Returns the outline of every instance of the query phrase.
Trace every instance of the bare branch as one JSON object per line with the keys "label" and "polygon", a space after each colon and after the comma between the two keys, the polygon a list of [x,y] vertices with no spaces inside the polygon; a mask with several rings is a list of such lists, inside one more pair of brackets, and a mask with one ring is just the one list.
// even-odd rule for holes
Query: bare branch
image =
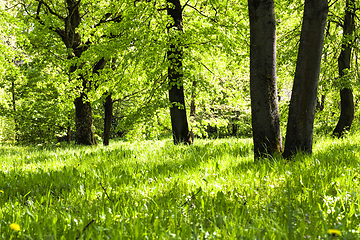
{"label": "bare branch", "polygon": [[[201,16],[208,18],[212,21],[214,22],[218,22],[218,20],[216,18],[210,17],[206,15],[199,10],[195,7],[190,5],[191,4],[186,3],[184,6],[186,5],[198,12]],[[216,11],[215,7],[214,10]]]}

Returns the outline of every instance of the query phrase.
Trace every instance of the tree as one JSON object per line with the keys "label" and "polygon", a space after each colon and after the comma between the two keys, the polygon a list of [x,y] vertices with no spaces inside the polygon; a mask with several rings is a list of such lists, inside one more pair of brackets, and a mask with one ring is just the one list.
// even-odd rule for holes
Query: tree
{"label": "tree", "polygon": [[[28,5],[24,0],[23,5],[26,12],[26,16],[30,16],[38,23],[37,27],[44,29],[43,34],[49,34],[49,32],[55,35],[55,37],[63,43],[66,49],[67,59],[72,64],[69,68],[69,75],[80,82],[77,88],[78,94],[74,101],[75,109],[75,113],[76,131],[75,140],[77,144],[91,145],[96,144],[93,128],[92,108],[88,95],[89,91],[97,87],[99,84],[93,81],[90,74],[84,68],[85,62],[90,62],[90,71],[94,74],[99,74],[99,71],[103,69],[107,61],[102,54],[97,54],[94,59],[83,59],[83,54],[89,50],[93,43],[90,39],[95,37],[96,29],[105,26],[111,26],[112,23],[117,23],[121,21],[122,16],[119,12],[109,13],[102,13],[104,15],[88,17],[88,15],[95,12],[98,7],[84,4],[82,6],[83,1],[67,0],[62,3],[57,4],[42,0],[36,0]],[[80,25],[85,17],[91,27],[86,29]],[[115,38],[117,36],[111,32],[101,37]],[[80,8],[82,7],[91,9],[84,9],[82,14]],[[31,8],[36,2],[37,8]],[[92,19],[99,19],[94,23]],[[111,11],[111,7],[106,11]],[[83,37],[87,35],[87,39]]]}
{"label": "tree", "polygon": [[169,64],[168,68],[169,90],[170,111],[172,127],[173,139],[175,144],[184,143],[190,144],[191,143],[187,118],[185,106],[185,102],[183,80],[183,65],[182,58],[183,52],[182,48],[181,35],[183,31],[182,12],[183,10],[179,0],[167,0],[167,13],[172,21],[167,27],[169,36],[169,48],[167,52],[167,59]]}
{"label": "tree", "polygon": [[317,90],[319,78],[321,60],[324,38],[324,33],[328,12],[328,0],[305,0],[303,20],[296,68],[291,99],[290,101],[285,148],[283,155],[285,158],[289,158],[293,155],[300,151],[308,153],[312,153],[313,133],[313,127],[315,110],[317,98]]}
{"label": "tree", "polygon": [[250,21],[250,88],[251,104],[252,124],[255,159],[259,158],[268,154],[273,155],[273,154],[282,152],[282,144],[280,128],[277,87],[276,74],[276,28],[274,4],[273,0],[260,1],[258,0],[248,0],[249,15]]}
{"label": "tree", "polygon": [[355,0],[346,0],[345,13],[345,19],[342,25],[343,34],[343,38],[341,48],[341,52],[338,58],[338,62],[339,74],[340,81],[344,83],[340,92],[341,103],[340,110],[341,110],[340,117],[336,126],[333,132],[333,135],[339,137],[343,136],[344,132],[350,129],[352,122],[354,118],[354,103],[352,91],[348,78],[350,78],[350,70],[351,54],[353,46],[354,39],[353,38],[355,26]]}

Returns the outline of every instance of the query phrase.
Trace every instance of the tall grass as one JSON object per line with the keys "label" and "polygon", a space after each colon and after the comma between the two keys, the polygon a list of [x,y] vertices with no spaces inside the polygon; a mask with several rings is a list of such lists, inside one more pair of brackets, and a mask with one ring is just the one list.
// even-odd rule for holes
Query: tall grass
{"label": "tall grass", "polygon": [[[193,146],[173,146],[172,141],[114,142],[108,147],[51,146],[41,147],[24,147],[4,145],[0,149],[0,239],[7,239],[332,239],[331,230],[339,230],[341,234],[338,239],[360,239],[359,182],[360,144],[358,134],[341,140],[323,138],[316,140],[313,156],[299,155],[290,163],[280,158],[265,159],[257,163],[253,162],[252,143],[250,139],[197,140]],[[12,223],[20,224],[20,232],[10,228]]]}

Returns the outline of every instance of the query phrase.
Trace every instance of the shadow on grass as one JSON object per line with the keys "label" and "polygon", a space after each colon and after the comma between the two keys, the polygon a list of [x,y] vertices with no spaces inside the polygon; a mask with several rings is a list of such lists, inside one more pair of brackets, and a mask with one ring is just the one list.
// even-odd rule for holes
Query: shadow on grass
{"label": "shadow on grass", "polygon": [[[240,141],[218,142],[211,141],[201,145],[185,146],[180,146],[166,145],[155,149],[155,152],[140,152],[123,146],[111,148],[77,147],[66,147],[64,152],[37,152],[31,148],[32,155],[22,160],[22,164],[35,163],[39,163],[47,161],[59,161],[64,160],[65,167],[60,168],[60,170],[46,170],[39,167],[32,170],[27,170],[26,167],[14,167],[5,171],[0,171],[0,190],[4,191],[6,197],[9,198],[21,196],[45,195],[49,193],[49,190],[55,195],[61,196],[63,191],[68,192],[74,188],[78,189],[85,180],[85,171],[89,178],[93,177],[92,184],[96,184],[100,176],[111,175],[107,179],[114,180],[114,184],[126,185],[131,184],[136,184],[140,181],[146,181],[150,178],[157,178],[170,177],[178,173],[191,172],[195,171],[205,162],[215,162],[227,155],[239,158],[249,155],[251,151],[251,144],[245,143]],[[105,163],[98,167],[98,172],[93,172],[92,164],[100,159]],[[74,166],[74,162],[81,162],[86,168],[78,171]],[[5,154],[10,159],[12,158],[11,153],[16,157],[16,152],[10,151]],[[112,162],[106,165],[107,161]],[[72,162],[68,160],[74,158]],[[26,147],[25,151],[30,150]],[[155,158],[153,162],[151,158]]]}
{"label": "shadow on grass", "polygon": [[80,185],[84,183],[84,180],[76,170],[64,167],[62,170],[53,170],[45,172],[40,168],[38,168],[34,171],[24,171],[20,172],[19,170],[13,169],[5,173],[0,171],[0,189],[3,191],[1,200],[7,200],[16,198],[20,202],[26,203],[26,199],[30,197],[38,197],[45,196],[50,194],[56,198],[60,198],[64,195],[68,194],[72,189],[79,189]]}

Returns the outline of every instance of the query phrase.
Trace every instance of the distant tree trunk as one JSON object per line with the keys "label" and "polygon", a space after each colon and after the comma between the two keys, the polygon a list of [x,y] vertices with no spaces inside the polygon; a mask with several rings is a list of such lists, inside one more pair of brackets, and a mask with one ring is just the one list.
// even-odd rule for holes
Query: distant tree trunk
{"label": "distant tree trunk", "polygon": [[19,141],[19,137],[18,134],[19,128],[17,116],[16,100],[15,85],[15,78],[13,76],[9,76],[9,78],[11,82],[11,95],[12,107],[14,119],[15,133],[14,135],[15,141]]}
{"label": "distant tree trunk", "polygon": [[316,110],[316,111],[320,111],[319,112],[323,110],[325,106],[324,107],[325,101],[325,99],[326,95],[321,95],[321,99],[319,100],[317,97]]}
{"label": "distant tree trunk", "polygon": [[191,96],[190,112],[190,116],[195,117],[196,115],[196,102],[195,104],[196,96],[196,90],[197,82],[195,79],[192,83]]}
{"label": "distant tree trunk", "polygon": [[285,149],[283,155],[286,159],[300,151],[308,153],[312,153],[313,135],[313,127],[315,110],[317,99],[317,91],[324,37],[324,33],[328,11],[328,0],[306,0],[305,3],[302,28],[296,68],[292,94],[290,102]]}
{"label": "distant tree trunk", "polygon": [[105,146],[109,145],[110,133],[112,123],[113,113],[113,102],[111,94],[110,94],[106,97],[104,105],[105,112],[104,125],[104,132],[103,145]]}
{"label": "distant tree trunk", "polygon": [[250,21],[250,88],[253,136],[254,148],[254,157],[257,159],[264,156],[282,152],[282,142],[281,137],[279,115],[277,91],[276,70],[276,29],[274,5],[274,0],[266,0],[262,1],[256,0],[248,0],[248,4]]}
{"label": "distant tree trunk", "polygon": [[76,132],[75,141],[76,144],[87,145],[95,145],[96,143],[95,136],[94,138],[93,123],[92,110],[90,102],[89,102],[85,93],[81,93],[81,95],[74,100],[76,114],[75,115]]}
{"label": "distant tree trunk", "polygon": [[[103,139],[103,143],[104,147],[109,145],[110,133],[112,123],[113,113],[113,102],[112,98],[111,93],[105,98],[104,107],[104,120]],[[93,73],[98,74],[100,70],[104,69],[105,66],[107,62],[108,61],[103,58],[102,58],[94,65],[93,69]],[[95,84],[95,91],[98,87],[97,83]]]}
{"label": "distant tree trunk", "polygon": [[67,128],[66,142],[69,144],[71,143],[71,127],[70,122]]}
{"label": "distant tree trunk", "polygon": [[169,95],[169,99],[171,104],[170,111],[174,144],[185,143],[190,144],[188,123],[186,114],[184,93],[183,80],[182,53],[182,48],[179,35],[181,35],[183,30],[182,21],[182,8],[179,0],[167,0],[167,13],[172,19],[174,23],[169,23],[168,27],[168,31],[172,36],[175,31],[175,36],[171,38],[168,52],[167,53],[167,59],[170,64],[168,68],[169,88],[170,86]]}
{"label": "distant tree trunk", "polygon": [[354,118],[354,102],[353,97],[352,90],[348,84],[349,81],[346,79],[349,75],[348,71],[350,68],[352,45],[353,41],[352,37],[354,33],[355,23],[355,0],[347,0],[345,10],[345,19],[343,27],[343,41],[340,55],[338,59],[339,77],[340,75],[341,82],[343,82],[345,86],[340,90],[341,106],[340,112],[340,117],[336,126],[333,132],[333,136],[339,137],[339,138],[343,136],[344,132],[350,129],[352,122]]}

